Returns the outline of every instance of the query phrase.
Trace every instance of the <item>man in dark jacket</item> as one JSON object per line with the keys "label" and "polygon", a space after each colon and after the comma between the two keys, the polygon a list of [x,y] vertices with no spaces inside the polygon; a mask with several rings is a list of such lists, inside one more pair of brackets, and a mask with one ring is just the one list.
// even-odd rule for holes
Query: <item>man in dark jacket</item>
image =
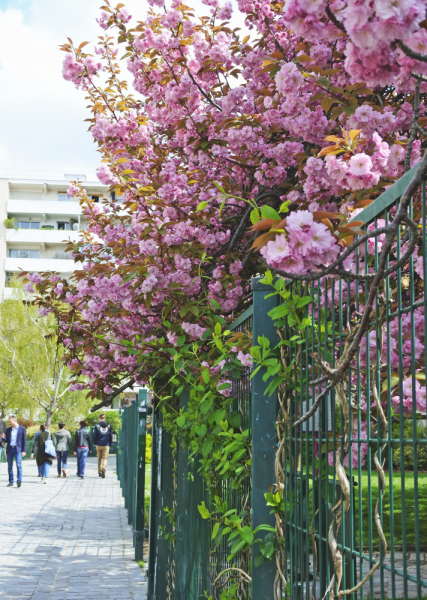
{"label": "man in dark jacket", "polygon": [[7,456],[9,475],[9,482],[8,487],[12,487],[14,482],[13,467],[13,459],[15,458],[17,469],[17,486],[21,488],[22,476],[22,459],[26,454],[27,440],[25,427],[18,425],[16,416],[12,414],[9,418],[9,425],[11,426],[6,429],[6,438],[7,448],[6,452]]}
{"label": "man in dark jacket", "polygon": [[1,462],[3,451],[3,449],[6,443],[6,425],[4,420],[0,419],[0,464]]}
{"label": "man in dark jacket", "polygon": [[94,429],[93,440],[94,444],[96,447],[98,459],[98,471],[100,477],[105,478],[107,468],[109,449],[112,444],[113,434],[111,426],[108,422],[105,421],[105,413],[101,413],[99,416],[99,420]]}

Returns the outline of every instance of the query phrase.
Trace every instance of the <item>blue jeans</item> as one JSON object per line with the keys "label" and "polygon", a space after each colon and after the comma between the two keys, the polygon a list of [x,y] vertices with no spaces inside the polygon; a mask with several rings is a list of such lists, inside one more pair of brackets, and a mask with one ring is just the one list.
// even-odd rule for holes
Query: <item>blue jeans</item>
{"label": "blue jeans", "polygon": [[11,447],[7,454],[7,458],[9,474],[9,480],[12,484],[14,480],[13,467],[13,459],[15,458],[17,470],[17,481],[20,482],[22,481],[22,454],[17,452],[16,447]]}
{"label": "blue jeans", "polygon": [[49,476],[50,467],[50,463],[49,462],[45,462],[40,468],[40,471],[41,477],[46,478]]}
{"label": "blue jeans", "polygon": [[77,476],[83,476],[84,474],[86,459],[88,455],[89,451],[89,448],[77,448],[76,453],[77,451]]}
{"label": "blue jeans", "polygon": [[57,451],[57,469],[58,475],[61,475],[61,469],[62,469],[66,470],[67,466],[67,459],[69,450],[65,451]]}

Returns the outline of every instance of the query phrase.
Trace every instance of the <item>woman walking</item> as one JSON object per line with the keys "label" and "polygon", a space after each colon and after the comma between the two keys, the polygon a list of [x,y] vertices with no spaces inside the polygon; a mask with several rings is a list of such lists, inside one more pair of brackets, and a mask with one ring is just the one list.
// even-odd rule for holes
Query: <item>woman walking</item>
{"label": "woman walking", "polygon": [[71,435],[69,431],[65,429],[65,423],[59,423],[59,430],[55,432],[53,439],[54,447],[55,445],[57,460],[57,470],[58,474],[57,477],[61,477],[61,470],[63,477],[66,477],[67,461],[69,449],[69,444],[71,441]]}
{"label": "woman walking", "polygon": [[49,475],[49,471],[53,461],[53,457],[45,451],[45,447],[46,441],[50,439],[50,433],[46,429],[46,427],[43,423],[40,427],[40,432],[35,440],[31,457],[32,458],[36,457],[36,461],[39,468],[40,468],[41,480],[42,483],[47,484],[47,479]]}
{"label": "woman walking", "polygon": [[75,449],[74,455],[77,456],[77,476],[83,479],[84,475],[86,460],[88,454],[91,450],[91,441],[89,432],[86,428],[89,423],[83,419],[80,423],[80,429],[77,430],[75,434]]}

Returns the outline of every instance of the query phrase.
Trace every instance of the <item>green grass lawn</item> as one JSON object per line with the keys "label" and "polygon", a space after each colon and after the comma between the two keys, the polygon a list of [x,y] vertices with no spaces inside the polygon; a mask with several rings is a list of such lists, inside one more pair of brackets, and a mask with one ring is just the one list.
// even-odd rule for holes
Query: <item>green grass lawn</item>
{"label": "green grass lawn", "polygon": [[[383,526],[389,548],[392,544],[397,551],[403,544],[404,535],[406,535],[406,542],[408,549],[416,545],[416,522],[414,476],[412,472],[406,472],[404,483],[405,495],[402,491],[402,482],[400,473],[393,473],[393,519],[390,518],[390,476],[386,472],[386,480],[387,486],[383,502]],[[427,548],[427,473],[418,474],[418,528],[420,545]],[[370,534],[369,525],[369,478],[367,472],[362,472],[361,481],[362,523],[362,541],[365,548],[369,547]],[[374,519],[375,508],[378,497],[378,476],[374,470],[371,477],[371,489],[372,507],[371,511],[372,529],[372,540],[374,549],[379,547],[379,537]],[[151,464],[147,464],[145,475],[145,509],[146,523],[148,524],[150,502]],[[355,487],[356,544],[359,545],[359,485]],[[402,506],[406,512],[404,519],[402,517]],[[392,524],[393,522],[393,539],[391,539]],[[357,474],[354,481],[359,483]]]}
{"label": "green grass lawn", "polygon": [[[412,472],[405,472],[404,485],[403,487],[400,473],[393,473],[393,510],[391,514],[390,497],[390,476],[386,472],[386,479],[387,487],[384,495],[383,506],[383,527],[388,543],[394,545],[395,549],[401,548],[405,535],[407,546],[414,546],[416,542],[416,532],[417,528],[415,498],[414,476]],[[420,545],[427,548],[427,474],[423,473],[418,475],[418,528]],[[370,537],[369,526],[369,479],[367,473],[362,473],[361,482],[362,522],[362,539],[364,547],[368,546]],[[379,491],[377,474],[373,473],[371,478],[372,516],[372,538],[374,546],[379,546],[379,538],[374,520],[374,513]],[[357,486],[355,494],[356,500],[356,527],[358,530],[359,518],[359,491]],[[393,529],[393,539],[390,538]],[[406,511],[404,516],[402,510]]]}

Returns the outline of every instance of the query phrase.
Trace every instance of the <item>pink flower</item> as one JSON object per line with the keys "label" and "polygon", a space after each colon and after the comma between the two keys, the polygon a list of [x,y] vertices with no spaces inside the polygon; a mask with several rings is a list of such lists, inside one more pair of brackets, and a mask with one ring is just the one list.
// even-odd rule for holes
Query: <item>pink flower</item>
{"label": "pink flower", "polygon": [[307,211],[297,211],[290,214],[286,219],[286,229],[289,233],[292,230],[296,231],[300,230],[304,230],[306,228],[310,228],[313,222],[313,216],[311,212]]}
{"label": "pink flower", "polygon": [[322,223],[314,222],[311,227],[312,247],[318,251],[329,250],[332,246],[336,245],[335,238],[331,234],[328,228]]}
{"label": "pink flower", "polygon": [[350,170],[353,175],[359,176],[364,175],[369,172],[372,168],[372,161],[370,157],[364,153],[360,153],[351,157],[349,163]]}
{"label": "pink flower", "polygon": [[245,354],[241,351],[239,351],[239,353],[237,355],[237,359],[241,362],[243,366],[247,367],[251,367],[252,365],[253,360],[250,354]]}
{"label": "pink flower", "polygon": [[30,293],[34,293],[34,290],[33,285],[29,282],[27,282],[23,287],[26,292]]}
{"label": "pink flower", "polygon": [[267,245],[263,247],[263,250],[266,249],[264,255],[267,261],[275,262],[279,261],[290,253],[290,248],[287,240],[284,234],[281,234],[276,237],[274,241],[270,241]]}

